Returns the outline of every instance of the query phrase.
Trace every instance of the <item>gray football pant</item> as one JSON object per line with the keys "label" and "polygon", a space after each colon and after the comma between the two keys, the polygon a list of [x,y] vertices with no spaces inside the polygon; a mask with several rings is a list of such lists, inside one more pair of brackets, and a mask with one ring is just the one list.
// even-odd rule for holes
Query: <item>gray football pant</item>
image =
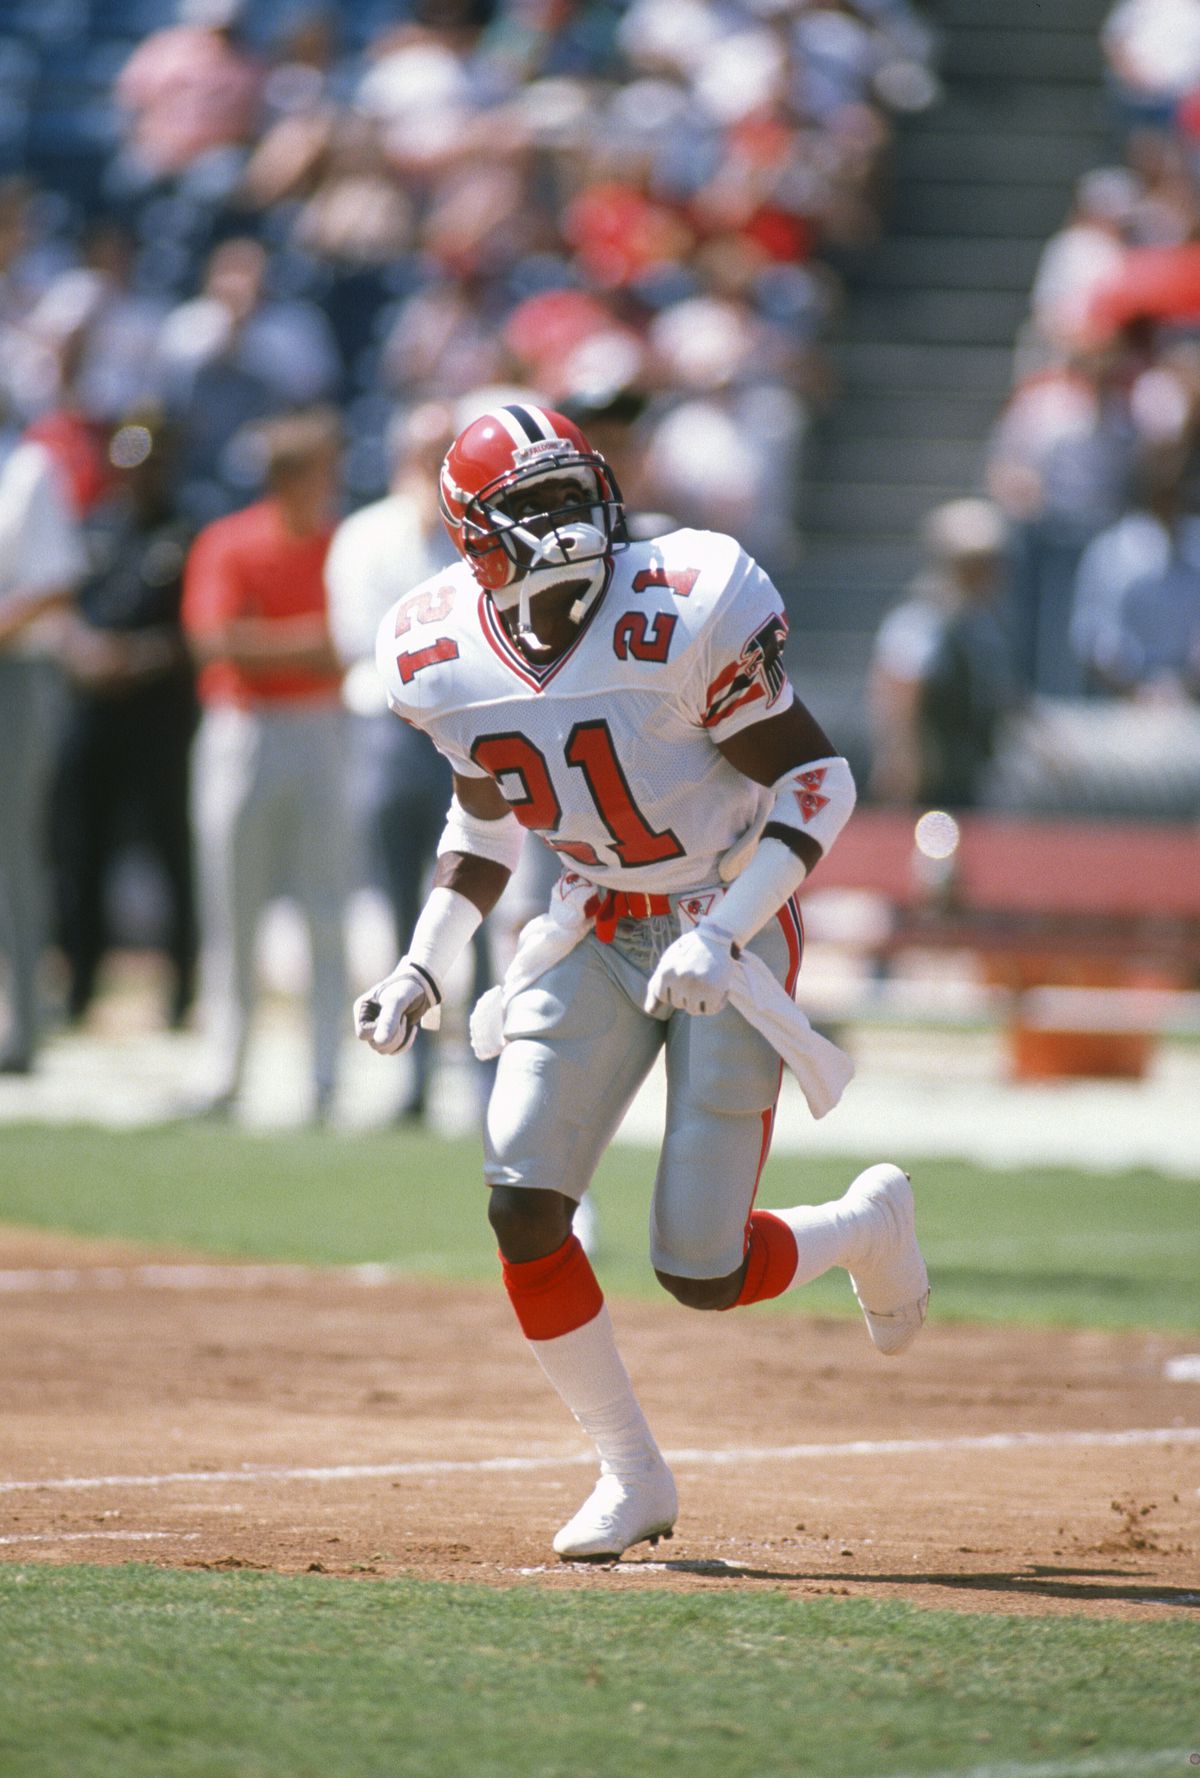
{"label": "gray football pant", "polygon": [[[714,1016],[649,1016],[641,1009],[646,986],[661,953],[680,931],[675,913],[644,921],[621,921],[612,946],[591,936],[511,1003],[505,1016],[505,1038],[485,1124],[485,1177],[488,1183],[552,1190],[580,1200],[638,1089],[664,1047],[667,1079],[666,1124],[650,1210],[650,1252],[656,1270],[688,1278],[725,1277],[737,1269],[744,1256],[746,1226],[768,1150],[783,1066],[777,1053],[732,1007]],[[798,920],[787,910],[758,934],[751,947],[781,980],[794,980],[800,945]]]}

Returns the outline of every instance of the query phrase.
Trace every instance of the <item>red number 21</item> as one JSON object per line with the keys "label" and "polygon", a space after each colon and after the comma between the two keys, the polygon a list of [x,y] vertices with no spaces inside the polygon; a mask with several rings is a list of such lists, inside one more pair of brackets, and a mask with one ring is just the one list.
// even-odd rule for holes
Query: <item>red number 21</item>
{"label": "red number 21", "polygon": [[[653,831],[639,810],[614,748],[611,732],[605,720],[576,723],[563,750],[567,765],[582,772],[592,800],[622,865],[633,869],[682,856],[684,849],[672,830]],[[519,793],[510,798],[512,809],[523,826],[543,832],[553,846],[562,811],[544,755],[523,735],[510,732],[480,737],[471,748],[472,757],[494,777],[512,773]],[[601,861],[585,843],[564,841],[558,848],[578,862],[597,864]]]}
{"label": "red number 21", "polygon": [[629,869],[680,857],[684,850],[672,830],[652,831],[639,810],[616,754],[607,721],[577,722],[568,739],[565,754],[568,764],[583,771],[595,807],[610,835],[619,861]]}
{"label": "red number 21", "polygon": [[[442,621],[452,608],[455,592],[454,586],[444,585],[432,591],[419,592],[401,602],[397,608],[394,633],[397,640],[407,636],[413,624],[423,625]],[[424,667],[459,658],[458,644],[450,638],[444,637],[427,646],[398,653],[396,659],[401,681],[407,685]]]}

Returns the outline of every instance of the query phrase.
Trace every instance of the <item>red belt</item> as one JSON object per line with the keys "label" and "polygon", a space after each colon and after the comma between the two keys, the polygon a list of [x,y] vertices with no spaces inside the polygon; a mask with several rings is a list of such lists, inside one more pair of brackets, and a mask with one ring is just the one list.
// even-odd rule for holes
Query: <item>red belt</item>
{"label": "red belt", "polygon": [[660,894],[649,894],[608,891],[594,903],[590,900],[585,910],[595,916],[595,933],[601,943],[613,942],[617,923],[624,919],[639,920],[671,914],[671,897]]}

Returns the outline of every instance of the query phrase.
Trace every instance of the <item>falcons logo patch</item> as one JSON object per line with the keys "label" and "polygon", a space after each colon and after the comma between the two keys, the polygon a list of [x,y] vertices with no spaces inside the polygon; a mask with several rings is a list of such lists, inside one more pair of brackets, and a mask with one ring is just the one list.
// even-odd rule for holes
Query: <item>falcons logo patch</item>
{"label": "falcons logo patch", "polygon": [[828,806],[829,800],[827,796],[820,794],[820,788],[827,772],[824,767],[800,774],[794,793],[798,805],[802,821],[806,824],[823,809]]}
{"label": "falcons logo patch", "polygon": [[678,904],[678,911],[694,924],[711,912],[718,899],[715,893],[690,896]]}
{"label": "falcons logo patch", "polygon": [[782,655],[788,627],[786,618],[779,612],[773,615],[745,644],[737,661],[727,666],[708,688],[705,727],[714,726],[742,705],[764,697],[769,708],[778,698],[787,682]]}

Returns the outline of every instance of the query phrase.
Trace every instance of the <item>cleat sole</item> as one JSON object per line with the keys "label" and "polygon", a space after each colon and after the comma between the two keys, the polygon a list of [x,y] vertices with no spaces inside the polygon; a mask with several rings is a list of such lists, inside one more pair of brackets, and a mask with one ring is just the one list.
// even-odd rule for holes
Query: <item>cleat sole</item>
{"label": "cleat sole", "polygon": [[647,1543],[652,1547],[656,1547],[660,1540],[669,1541],[674,1537],[673,1527],[667,1527],[660,1530],[644,1533],[624,1550],[596,1552],[585,1554],[559,1554],[559,1560],[565,1563],[582,1563],[590,1565],[614,1565],[620,1562],[629,1549],[636,1548],[639,1543]]}

